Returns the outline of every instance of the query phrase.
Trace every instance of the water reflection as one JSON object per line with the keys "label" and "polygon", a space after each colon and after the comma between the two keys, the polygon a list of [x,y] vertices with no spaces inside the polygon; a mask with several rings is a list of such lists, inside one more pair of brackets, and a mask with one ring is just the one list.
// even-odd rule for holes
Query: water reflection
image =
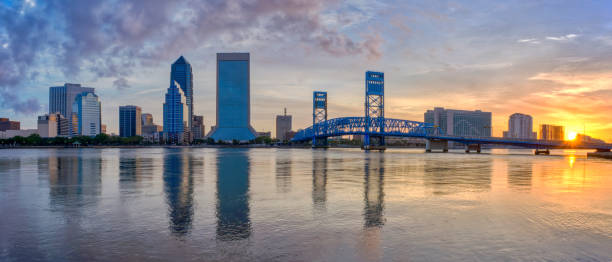
{"label": "water reflection", "polygon": [[63,210],[68,215],[67,218],[72,218],[73,212],[78,212],[81,210],[75,207],[90,205],[97,200],[101,190],[101,184],[102,164],[101,151],[81,151],[80,154],[72,154],[64,156],[53,153],[49,154],[47,164],[48,171],[50,203],[51,207],[55,210]]}
{"label": "water reflection", "polygon": [[168,207],[168,213],[170,221],[169,227],[172,233],[180,236],[189,233],[192,224],[193,214],[193,182],[192,171],[190,165],[190,149],[184,148],[182,149],[166,149],[164,155],[164,166],[163,171],[164,191],[166,195],[166,200]]}
{"label": "water reflection", "polygon": [[507,179],[509,187],[514,189],[523,190],[528,190],[532,187],[533,167],[533,162],[529,160],[509,160],[508,163],[508,174]]}
{"label": "water reflection", "polygon": [[423,182],[425,186],[433,189],[433,194],[438,195],[450,194],[465,191],[490,191],[491,187],[491,178],[493,170],[493,160],[489,158],[466,158],[460,159],[425,159],[424,163]]}
{"label": "water reflection", "polygon": [[120,149],[119,154],[119,182],[120,192],[123,194],[133,193],[132,190],[140,188],[144,186],[143,183],[145,181],[150,182],[153,163],[153,159],[149,158],[145,158],[132,149]]}
{"label": "water reflection", "polygon": [[229,241],[249,238],[251,231],[250,211],[249,202],[249,184],[250,166],[248,151],[243,149],[230,150],[220,151],[217,156],[217,203],[216,207],[217,211],[217,230],[216,228],[217,239],[224,241]]}
{"label": "water reflection", "polygon": [[325,210],[326,203],[326,199],[327,171],[327,151],[325,150],[321,152],[317,150],[313,150],[312,169],[312,195],[313,205],[315,210]]}
{"label": "water reflection", "polygon": [[383,215],[384,207],[384,192],[383,188],[384,184],[384,158],[379,154],[377,155],[369,155],[366,157],[364,169],[364,203],[365,201],[364,213],[365,227],[379,227],[385,224]]}
{"label": "water reflection", "polygon": [[291,152],[287,151],[282,153],[276,154],[276,164],[275,162],[276,170],[276,186],[277,192],[282,193],[287,193],[291,191],[291,169],[292,165],[291,158]]}

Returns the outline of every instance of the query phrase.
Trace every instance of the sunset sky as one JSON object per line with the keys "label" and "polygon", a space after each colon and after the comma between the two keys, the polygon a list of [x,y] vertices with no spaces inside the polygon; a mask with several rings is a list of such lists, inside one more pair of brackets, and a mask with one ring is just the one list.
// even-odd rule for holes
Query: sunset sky
{"label": "sunset sky", "polygon": [[294,119],[294,130],[311,124],[312,90],[328,91],[330,117],[363,115],[364,89],[364,71],[371,70],[385,71],[386,117],[423,121],[423,113],[434,106],[470,110],[479,109],[493,112],[493,134],[500,137],[506,128],[509,115],[518,112],[533,115],[535,126],[544,123],[565,125],[568,132],[581,132],[585,128],[588,135],[612,142],[612,1],[407,1],[235,0],[204,1],[192,0],[178,2],[163,0],[103,1],[78,1],[0,0],[0,116],[22,121],[22,128],[36,128],[36,116],[48,112],[48,87],[70,82],[94,87],[102,102],[102,120],[110,132],[118,132],[118,106],[133,104],[154,115],[155,123],[162,124],[162,101],[169,84],[170,64],[183,54],[192,65],[194,73],[194,114],[204,115],[207,132],[215,120],[215,52],[251,52],[251,102],[252,126],[259,131],[273,131],[275,114],[281,114],[285,106]]}

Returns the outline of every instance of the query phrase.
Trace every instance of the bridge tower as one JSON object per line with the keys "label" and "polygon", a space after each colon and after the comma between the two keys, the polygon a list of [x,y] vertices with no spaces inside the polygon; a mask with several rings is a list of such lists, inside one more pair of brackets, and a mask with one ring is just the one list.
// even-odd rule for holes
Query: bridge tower
{"label": "bridge tower", "polygon": [[383,134],[384,132],[384,72],[379,72],[367,71],[365,74],[365,131],[362,149],[367,150],[385,150],[385,143],[384,136],[376,134]]}
{"label": "bridge tower", "polygon": [[317,91],[313,91],[313,131],[312,146],[313,148],[322,147],[328,147],[327,138],[317,138],[317,136],[326,132],[326,126],[325,126],[327,119],[327,92]]}

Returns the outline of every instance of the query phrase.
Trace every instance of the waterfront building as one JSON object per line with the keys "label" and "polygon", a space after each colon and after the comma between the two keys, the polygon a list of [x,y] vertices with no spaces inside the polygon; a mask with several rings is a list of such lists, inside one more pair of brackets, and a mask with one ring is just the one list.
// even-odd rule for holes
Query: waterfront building
{"label": "waterfront building", "polygon": [[439,107],[437,107],[432,110],[428,110],[424,115],[424,122],[431,123],[440,128],[442,133],[448,135],[465,136],[486,137],[490,137],[492,132],[491,128],[492,116],[492,112],[485,112],[478,110],[472,111],[462,110],[446,109]]}
{"label": "waterfront building", "polygon": [[276,118],[276,138],[280,140],[281,141],[287,141],[288,139],[287,137],[287,133],[291,131],[292,127],[292,117],[291,115],[287,115],[287,111],[285,107],[284,111],[284,115],[277,115]]}
{"label": "waterfront building", "polygon": [[255,130],[251,127],[250,120],[250,57],[249,53],[217,53],[217,68],[216,125],[208,136],[215,140],[232,141],[230,140],[248,141],[255,138]]}
{"label": "waterfront building", "polygon": [[72,115],[72,106],[74,102],[77,95],[86,92],[94,93],[96,89],[89,87],[83,87],[79,84],[66,83],[62,86],[49,87],[49,113],[54,113],[59,112],[63,116],[70,119]]}
{"label": "waterfront building", "polygon": [[106,124],[101,124],[101,134],[107,134],[107,128]]}
{"label": "waterfront building", "polygon": [[605,141],[600,139],[594,138],[590,136],[582,134],[577,134],[575,140],[576,141],[585,143],[600,144],[606,143]]}
{"label": "waterfront building", "polygon": [[92,92],[83,92],[83,93],[76,95],[72,108],[73,122],[73,126],[76,126],[76,134],[86,136],[95,136],[101,133],[101,103],[98,96]]}
{"label": "waterfront building", "polygon": [[119,106],[119,119],[120,123],[119,130],[120,137],[142,136],[142,123],[141,108],[137,106],[131,105],[125,106]]}
{"label": "waterfront building", "polygon": [[205,128],[203,116],[194,115],[192,121],[193,126],[192,126],[191,130],[192,130],[191,134],[193,139],[203,139],[205,135]]}
{"label": "waterfront building", "polygon": [[58,134],[58,123],[57,114],[45,114],[47,115],[38,116],[37,127],[37,133],[42,137],[47,138],[56,137]]}
{"label": "waterfront building", "polygon": [[186,140],[185,132],[189,129],[188,122],[188,109],[186,101],[186,97],[183,91],[177,82],[173,82],[167,90],[165,97],[165,102],[163,106],[163,127],[164,139],[169,143],[182,143]]}
{"label": "waterfront building", "polygon": [[22,130],[12,130],[0,131],[0,139],[7,139],[12,138],[18,136],[23,137],[27,137],[33,134],[38,134],[38,130],[36,129],[24,129]]}
{"label": "waterfront building", "polygon": [[0,131],[15,130],[20,130],[20,122],[18,121],[10,121],[10,119],[8,118],[0,118]]}
{"label": "waterfront building", "polygon": [[192,68],[189,62],[181,55],[171,66],[171,70],[170,83],[177,82],[180,88],[182,89],[185,96],[188,111],[187,113],[188,117],[187,122],[188,122],[188,126],[192,126],[193,110],[193,75]]}
{"label": "waterfront building", "polygon": [[147,125],[153,125],[153,118],[152,114],[148,113],[142,113],[141,118],[141,124],[143,127]]}
{"label": "waterfront building", "polygon": [[508,123],[508,131],[504,131],[503,136],[505,138],[532,139],[537,139],[537,133],[533,131],[533,118],[529,115],[519,113],[515,113],[510,116]]}
{"label": "waterfront building", "polygon": [[565,140],[565,130],[563,126],[552,125],[546,124],[542,124],[540,127],[540,139],[545,140]]}

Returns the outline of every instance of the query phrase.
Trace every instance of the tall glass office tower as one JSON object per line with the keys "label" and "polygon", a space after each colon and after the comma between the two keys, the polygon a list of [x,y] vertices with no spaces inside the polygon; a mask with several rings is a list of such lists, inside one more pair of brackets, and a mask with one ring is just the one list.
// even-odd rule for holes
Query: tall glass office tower
{"label": "tall glass office tower", "polygon": [[170,84],[177,82],[184,94],[186,99],[186,103],[188,110],[188,117],[186,120],[189,126],[192,126],[193,110],[193,75],[192,68],[189,62],[181,55],[171,66],[171,71]]}
{"label": "tall glass office tower", "polygon": [[217,53],[217,95],[216,100],[217,104],[216,113],[216,125],[209,135],[213,139],[227,141],[232,140],[247,141],[255,138],[255,132],[250,123],[250,57],[249,53]]}
{"label": "tall glass office tower", "polygon": [[119,131],[120,137],[142,136],[142,123],[141,108],[137,106],[131,105],[125,106],[119,106],[119,119],[120,124]]}
{"label": "tall glass office tower", "polygon": [[66,83],[62,86],[50,87],[49,90],[49,113],[61,113],[65,118],[70,119],[72,115],[72,106],[75,101],[75,97],[79,94],[85,92],[89,92],[93,93],[95,92],[94,88],[88,87],[83,87],[79,84]]}
{"label": "tall glass office tower", "polygon": [[185,137],[184,134],[189,128],[187,120],[188,116],[188,108],[186,102],[186,97],[178,82],[173,82],[167,90],[163,107],[163,130],[165,139],[171,143],[182,143]]}
{"label": "tall glass office tower", "polygon": [[84,92],[75,96],[75,100],[72,107],[73,120],[73,124],[76,124],[77,128],[77,134],[85,136],[95,136],[101,133],[101,104],[99,99],[97,95],[92,92]]}

